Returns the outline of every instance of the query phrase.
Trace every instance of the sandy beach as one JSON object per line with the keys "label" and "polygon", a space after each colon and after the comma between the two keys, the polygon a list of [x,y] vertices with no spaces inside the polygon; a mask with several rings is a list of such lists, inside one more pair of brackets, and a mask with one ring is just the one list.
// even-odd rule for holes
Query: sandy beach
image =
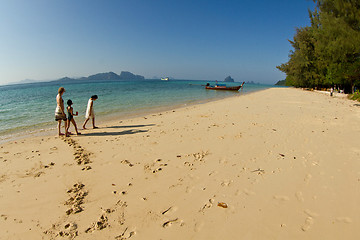
{"label": "sandy beach", "polygon": [[[360,233],[360,115],[360,103],[319,93],[289,88],[272,88],[253,93],[173,110],[99,125],[99,129],[82,130],[82,135],[66,138],[54,136],[34,137],[13,141],[0,145],[0,239],[211,239],[360,239]],[[78,126],[83,122],[77,119]]]}

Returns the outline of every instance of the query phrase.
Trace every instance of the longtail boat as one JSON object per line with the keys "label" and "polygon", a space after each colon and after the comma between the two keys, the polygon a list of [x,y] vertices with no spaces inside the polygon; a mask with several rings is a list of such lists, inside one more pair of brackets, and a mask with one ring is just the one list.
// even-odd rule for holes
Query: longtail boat
{"label": "longtail boat", "polygon": [[233,86],[229,87],[225,86],[206,86],[206,89],[211,90],[226,90],[237,91],[242,87],[240,86]]}
{"label": "longtail boat", "polygon": [[217,84],[214,86],[210,86],[210,84],[208,84],[204,87],[208,90],[224,90],[237,91],[241,88],[242,88],[245,82],[244,82],[240,85],[242,86],[227,86],[224,84]]}

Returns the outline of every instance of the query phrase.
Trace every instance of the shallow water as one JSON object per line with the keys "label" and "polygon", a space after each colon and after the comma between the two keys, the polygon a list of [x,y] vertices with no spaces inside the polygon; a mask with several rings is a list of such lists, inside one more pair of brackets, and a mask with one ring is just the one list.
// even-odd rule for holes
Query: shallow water
{"label": "shallow water", "polygon": [[[216,82],[206,81],[180,80],[167,81],[155,80],[143,80],[139,81],[79,81],[71,83],[61,84],[57,82],[46,82],[27,84],[0,86],[0,140],[8,137],[14,134],[27,133],[55,127],[54,113],[56,105],[56,97],[59,86],[63,86],[66,90],[63,96],[66,108],[66,102],[69,98],[73,101],[74,112],[79,111],[79,116],[75,118],[80,126],[84,119],[87,102],[91,95],[97,94],[99,99],[95,101],[94,106],[97,120],[113,118],[117,116],[124,117],[131,115],[154,111],[155,109],[168,108],[175,106],[183,106],[199,102],[228,97],[260,90],[271,87],[268,85],[245,84],[243,90],[238,92],[228,91],[223,91],[205,90],[203,85],[209,82],[213,84]],[[233,86],[240,85],[239,82],[226,84]]]}

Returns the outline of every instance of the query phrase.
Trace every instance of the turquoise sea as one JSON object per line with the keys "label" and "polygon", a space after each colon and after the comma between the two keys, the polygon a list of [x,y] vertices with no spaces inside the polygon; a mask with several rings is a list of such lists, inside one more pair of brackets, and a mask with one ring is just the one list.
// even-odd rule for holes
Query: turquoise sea
{"label": "turquoise sea", "polygon": [[[128,81],[98,81],[82,81],[69,83],[49,82],[42,82],[27,84],[0,86],[0,141],[4,141],[13,137],[34,133],[56,128],[56,123],[54,119],[54,113],[56,105],[56,97],[59,86],[65,87],[66,91],[63,96],[65,106],[68,99],[72,99],[74,111],[79,111],[79,116],[75,118],[79,127],[83,123],[87,102],[91,95],[97,94],[99,98],[95,103],[94,107],[96,116],[97,123],[115,118],[120,119],[147,113],[179,107],[247,93],[272,87],[268,85],[250,84],[245,84],[243,90],[238,92],[206,90],[203,86],[208,82],[214,85],[214,81],[175,80],[166,81],[156,80]],[[239,85],[242,83],[237,82],[226,84],[233,86]]]}

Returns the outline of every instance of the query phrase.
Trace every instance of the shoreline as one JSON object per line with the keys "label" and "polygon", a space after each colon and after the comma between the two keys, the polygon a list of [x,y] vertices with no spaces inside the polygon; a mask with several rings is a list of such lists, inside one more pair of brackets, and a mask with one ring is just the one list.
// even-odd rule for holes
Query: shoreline
{"label": "shoreline", "polygon": [[[129,113],[112,113],[105,116],[96,116],[96,124],[102,125],[111,122],[119,120],[125,120],[133,118],[141,117],[152,114],[156,114],[162,112],[174,110],[185,107],[190,106],[201,104],[205,104],[211,102],[234,97],[239,97],[237,96],[226,96],[222,97],[216,97],[204,100],[198,100],[185,103],[178,103],[166,106],[155,107],[148,109],[139,110]],[[46,126],[33,129],[27,127],[23,130],[15,130],[10,133],[1,135],[0,138],[0,145],[11,141],[20,140],[24,138],[39,137],[53,136],[52,132],[56,133],[57,129],[55,120],[53,126]],[[84,120],[84,118],[80,119],[75,119],[80,132],[82,130],[79,126],[81,127]],[[245,92],[239,91],[239,95],[252,94],[250,93],[266,90],[264,89],[255,91]],[[74,133],[74,127],[71,123],[70,131],[72,129]],[[64,131],[64,125],[62,122],[62,131]],[[90,122],[91,125],[91,119]]]}
{"label": "shoreline", "polygon": [[108,122],[97,129],[84,130],[81,136],[73,135],[69,138],[52,136],[27,138],[19,141],[0,144],[0,205],[4,207],[0,211],[1,239],[151,239],[309,239],[356,239],[360,237],[360,211],[358,207],[360,192],[354,190],[360,187],[360,148],[358,142],[360,135],[360,109],[357,102],[293,88],[270,88],[264,90],[242,95],[127,119]]}

